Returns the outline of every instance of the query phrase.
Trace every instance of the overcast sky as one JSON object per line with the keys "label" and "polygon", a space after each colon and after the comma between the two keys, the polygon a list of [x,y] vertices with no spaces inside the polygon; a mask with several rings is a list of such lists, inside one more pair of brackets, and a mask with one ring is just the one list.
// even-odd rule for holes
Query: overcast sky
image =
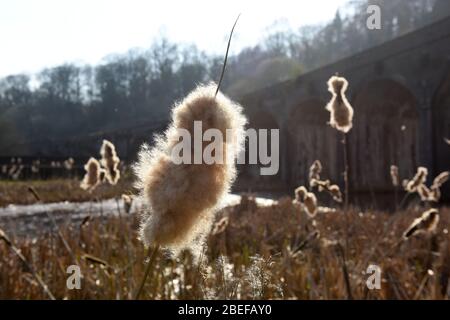
{"label": "overcast sky", "polygon": [[186,43],[195,43],[200,49],[213,53],[224,53],[228,33],[238,13],[242,14],[235,31],[231,52],[236,52],[245,46],[254,45],[263,38],[268,26],[279,19],[295,29],[303,25],[321,23],[333,18],[337,9],[348,0],[294,0],[256,1],[232,0],[219,1],[195,0],[182,1],[166,0],[159,1],[141,0],[0,0],[0,77],[10,74],[25,72],[29,73],[36,72],[45,67],[53,66],[68,62],[77,62],[95,64],[108,54],[125,52],[132,48],[149,46],[154,38],[162,33],[172,41]]}

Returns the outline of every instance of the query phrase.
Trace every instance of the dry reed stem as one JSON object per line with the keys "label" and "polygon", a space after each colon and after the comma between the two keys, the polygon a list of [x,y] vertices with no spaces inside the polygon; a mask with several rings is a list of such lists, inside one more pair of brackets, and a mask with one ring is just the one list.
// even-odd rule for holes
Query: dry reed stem
{"label": "dry reed stem", "polygon": [[232,36],[236,25],[240,16],[240,14],[239,14],[236,19],[231,30],[230,35],[228,41],[227,47],[225,55],[222,69],[220,77],[215,94],[216,97],[218,93],[220,89],[220,88],[223,78],[224,75],[227,62],[229,49],[230,47]]}
{"label": "dry reed stem", "polygon": [[156,244],[152,251],[151,247],[148,248],[148,255],[150,258],[149,262],[148,262],[144,276],[141,282],[138,290],[135,296],[135,300],[139,300],[140,296],[142,292],[147,278],[151,270],[156,256],[159,250],[159,244]]}

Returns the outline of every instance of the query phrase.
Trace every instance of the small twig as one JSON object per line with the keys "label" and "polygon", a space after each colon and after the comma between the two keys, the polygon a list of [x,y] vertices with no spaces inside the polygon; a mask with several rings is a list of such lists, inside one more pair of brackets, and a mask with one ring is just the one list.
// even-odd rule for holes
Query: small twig
{"label": "small twig", "polygon": [[216,97],[218,93],[222,82],[226,66],[228,57],[228,54],[232,37],[234,30],[240,16],[240,13],[237,17],[231,30],[227,46],[226,53],[224,59],[224,61],[220,77],[215,94]]}
{"label": "small twig", "polygon": [[415,300],[419,299],[420,296],[429,279],[430,275],[429,276],[428,271],[423,278],[420,284],[418,289],[415,294],[413,298],[413,300]]}

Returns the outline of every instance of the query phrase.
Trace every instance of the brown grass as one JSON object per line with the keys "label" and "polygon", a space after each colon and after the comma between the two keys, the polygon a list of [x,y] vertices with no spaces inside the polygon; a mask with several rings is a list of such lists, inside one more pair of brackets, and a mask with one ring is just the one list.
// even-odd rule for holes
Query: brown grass
{"label": "brown grass", "polygon": [[63,179],[41,180],[19,181],[14,181],[4,180],[0,181],[0,207],[12,204],[32,204],[36,202],[35,196],[27,190],[31,187],[38,193],[42,201],[46,203],[65,201],[79,202],[92,200],[93,198],[104,199],[119,197],[124,193],[132,190],[132,184],[131,177],[128,176],[123,178],[114,186],[103,184],[97,187],[94,195],[80,188],[80,180]]}
{"label": "brown grass", "polygon": [[[217,218],[227,217],[228,221],[224,229],[209,236],[208,245],[199,265],[193,264],[191,254],[183,253],[179,258],[172,258],[159,253],[145,285],[141,299],[252,299],[256,298],[269,299],[345,299],[350,295],[356,299],[437,299],[448,298],[447,288],[449,273],[450,253],[448,227],[450,220],[450,209],[440,209],[441,218],[435,235],[418,235],[404,242],[400,241],[403,233],[414,218],[419,217],[424,209],[411,209],[390,215],[383,212],[360,212],[353,208],[348,209],[349,225],[349,246],[344,259],[342,252],[345,220],[342,212],[318,213],[314,219],[304,219],[289,198],[281,199],[278,205],[261,208],[245,197],[240,205],[222,210]],[[26,238],[11,239],[57,299],[133,299],[145,269],[145,250],[137,238],[137,212],[127,216],[90,219],[87,223],[71,222],[60,229],[76,258],[70,256],[57,234],[40,233]],[[47,299],[45,292],[21,261],[4,241],[0,241],[0,299]],[[78,260],[83,276],[81,290],[67,290],[66,285],[66,268]],[[382,290],[367,290],[365,283],[368,275],[362,274],[372,262],[382,268]]]}

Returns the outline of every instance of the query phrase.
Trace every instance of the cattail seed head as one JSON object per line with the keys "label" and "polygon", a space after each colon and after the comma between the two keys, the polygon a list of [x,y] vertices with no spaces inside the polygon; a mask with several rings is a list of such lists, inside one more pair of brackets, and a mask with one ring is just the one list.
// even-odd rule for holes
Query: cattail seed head
{"label": "cattail seed head", "polygon": [[317,199],[314,193],[310,192],[308,192],[305,196],[303,200],[304,208],[305,206],[306,211],[310,217],[314,217],[316,215],[317,211]]}
{"label": "cattail seed head", "polygon": [[318,191],[320,192],[325,191],[323,190],[329,191],[330,185],[331,185],[331,181],[327,179],[328,180],[316,180],[315,183],[318,187]]}
{"label": "cattail seed head", "polygon": [[430,233],[434,232],[437,226],[439,221],[439,217],[438,210],[433,208],[424,212],[421,217],[415,219],[412,223],[403,234],[403,237],[405,240],[416,234],[425,232]]}
{"label": "cattail seed head", "polygon": [[328,85],[328,91],[332,94],[332,98],[328,104],[327,104],[326,108],[330,113],[330,120],[329,122],[330,126],[342,132],[347,133],[352,127],[353,114],[354,112],[352,107],[348,101],[345,95],[345,91],[347,90],[348,84],[347,80],[345,78],[336,76],[332,76],[327,83]]}
{"label": "cattail seed head", "polygon": [[90,192],[91,192],[98,186],[101,181],[100,179],[100,175],[103,170],[100,165],[100,164],[95,158],[91,157],[85,165],[84,168],[86,171],[86,173],[80,185],[81,188]]}
{"label": "cattail seed head", "polygon": [[112,185],[116,185],[120,177],[120,169],[119,171],[118,166],[120,159],[118,158],[114,144],[107,140],[103,140],[100,152],[102,158],[100,162],[104,169],[105,167],[105,179]]}
{"label": "cattail seed head", "polygon": [[450,171],[445,171],[436,176],[435,178],[432,185],[432,188],[440,188],[443,184],[449,180],[450,175]]}
{"label": "cattail seed head", "polygon": [[[185,247],[191,247],[197,239],[203,240],[205,234],[210,231],[214,214],[219,207],[236,176],[235,159],[243,146],[244,138],[244,127],[246,120],[242,113],[242,107],[219,92],[215,97],[216,85],[212,83],[206,86],[199,86],[172,109],[172,123],[162,136],[157,137],[155,146],[151,149],[145,145],[141,149],[138,162],[133,166],[137,179],[136,186],[140,191],[148,210],[142,215],[140,236],[146,245],[156,243],[176,251]],[[207,164],[203,162],[199,164],[175,164],[171,156],[172,149],[179,141],[178,129],[186,129],[194,139],[194,121],[202,121],[202,130],[213,128],[219,130],[223,137],[223,151],[224,155],[222,163]],[[232,133],[230,138],[226,133],[227,129]],[[194,154],[191,149],[191,159]]]}
{"label": "cattail seed head", "polygon": [[422,184],[417,187],[417,191],[422,201],[430,201],[431,197],[431,192],[429,188],[424,184]]}
{"label": "cattail seed head", "polygon": [[322,165],[320,161],[319,160],[315,160],[311,166],[309,172],[309,181],[310,187],[314,187],[315,186],[314,183],[318,180],[320,180],[320,174],[322,170]]}
{"label": "cattail seed head", "polygon": [[418,167],[417,172],[413,178],[406,185],[405,189],[407,192],[412,193],[416,192],[418,187],[426,182],[426,177],[427,179],[428,172],[427,168],[423,167]]}
{"label": "cattail seed head", "polygon": [[343,200],[342,194],[338,185],[334,184],[335,185],[331,185],[328,189],[333,198],[336,202],[342,202]]}
{"label": "cattail seed head", "polygon": [[303,186],[301,186],[295,189],[295,201],[298,203],[303,203],[303,200],[308,192],[306,188]]}
{"label": "cattail seed head", "polygon": [[430,190],[429,202],[430,201],[435,202],[439,202],[439,201],[441,197],[441,192],[439,187],[434,187],[432,186]]}
{"label": "cattail seed head", "polygon": [[63,162],[63,164],[66,170],[71,171],[73,168],[75,162],[73,158],[69,158]]}
{"label": "cattail seed head", "polygon": [[399,185],[400,179],[399,174],[399,170],[397,166],[395,165],[391,165],[390,170],[390,174],[392,183],[394,187],[398,187]]}

